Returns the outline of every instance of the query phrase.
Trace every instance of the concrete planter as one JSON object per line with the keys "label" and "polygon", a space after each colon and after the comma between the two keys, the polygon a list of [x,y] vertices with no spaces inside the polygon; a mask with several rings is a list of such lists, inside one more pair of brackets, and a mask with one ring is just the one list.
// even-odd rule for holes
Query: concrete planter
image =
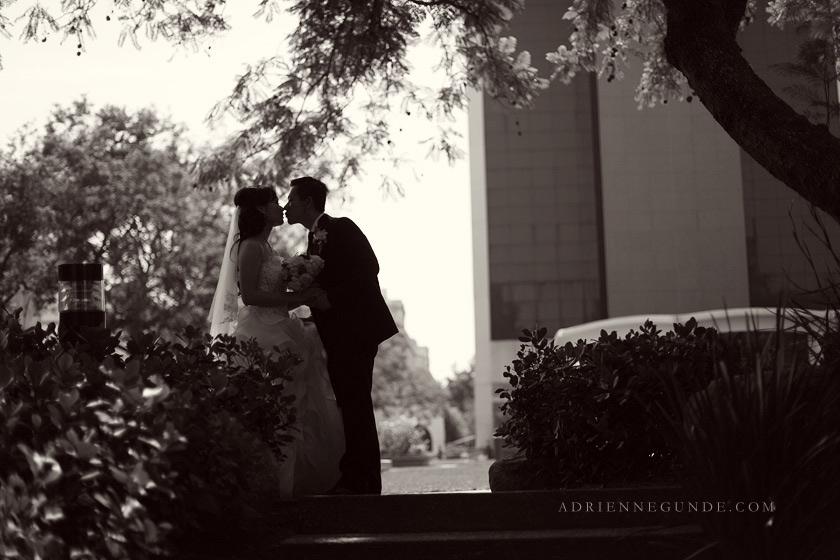
{"label": "concrete planter", "polygon": [[390,457],[393,467],[427,466],[435,456],[428,454],[407,454],[405,455],[399,455]]}
{"label": "concrete planter", "polygon": [[518,452],[517,448],[506,445],[504,439],[500,437],[493,437],[493,458],[498,461],[510,459],[514,458]]}
{"label": "concrete planter", "polygon": [[490,467],[488,475],[491,492],[524,491],[545,490],[552,489],[556,486],[549,476],[535,470],[525,458],[509,458],[501,460],[496,460]]}

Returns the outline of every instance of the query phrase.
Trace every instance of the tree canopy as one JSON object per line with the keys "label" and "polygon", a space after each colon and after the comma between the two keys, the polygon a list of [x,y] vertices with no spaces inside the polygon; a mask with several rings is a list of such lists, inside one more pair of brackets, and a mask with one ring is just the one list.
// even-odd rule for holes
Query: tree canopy
{"label": "tree canopy", "polygon": [[475,363],[473,359],[466,369],[453,369],[453,375],[446,381],[446,387],[448,406],[446,411],[445,424],[448,442],[474,434],[475,428],[475,400],[474,396],[475,390]]}
{"label": "tree canopy", "polygon": [[[525,0],[324,0],[319,2],[263,0],[256,3],[257,17],[276,18],[286,10],[300,22],[290,37],[288,53],[256,62],[244,72],[230,96],[219,103],[215,114],[230,113],[243,122],[243,129],[201,163],[199,176],[202,183],[236,180],[248,175],[266,181],[283,179],[286,168],[303,157],[321,156],[324,175],[331,173],[339,181],[358,172],[365,155],[388,151],[389,128],[384,116],[392,110],[419,111],[444,123],[466,103],[468,88],[479,88],[513,107],[529,107],[538,94],[554,82],[567,82],[582,72],[594,72],[606,79],[622,78],[626,63],[639,59],[644,69],[635,96],[642,106],[695,96],[738,144],[773,175],[835,219],[840,219],[840,142],[825,126],[814,124],[777,96],[753,71],[737,43],[737,33],[759,16],[778,26],[795,25],[828,42],[836,65],[840,47],[840,0],[640,0],[573,0],[565,15],[573,31],[566,37],[558,30],[558,49],[546,55],[554,70],[544,77],[531,65],[531,53],[517,50],[515,38],[508,36],[510,21],[527,6]],[[138,43],[140,34],[184,45],[203,42],[228,29],[224,0],[160,0],[140,3],[122,0],[107,4],[123,28],[122,38]],[[80,47],[93,35],[91,13],[98,0],[62,1],[60,11],[52,12],[36,2],[0,2],[0,28],[8,34],[16,28],[24,40],[37,40],[50,33],[62,33]],[[407,51],[423,37],[440,48],[440,69],[447,78],[439,88],[418,88],[408,80]],[[453,157],[458,154],[453,130],[443,125],[435,147]],[[29,5],[20,21],[4,17],[12,5]]]}
{"label": "tree canopy", "polygon": [[413,353],[412,343],[409,336],[401,329],[396,335],[381,343],[374,364],[372,395],[374,407],[384,412],[387,418],[405,415],[415,418],[429,419],[442,412],[446,399],[445,393],[442,387],[432,376],[427,368],[419,367]]}
{"label": "tree canopy", "polygon": [[0,155],[0,248],[0,302],[5,307],[20,289],[29,294],[38,308],[55,301],[56,265],[62,262],[100,262],[104,264],[108,326],[134,333],[149,329],[172,333],[187,325],[204,326],[215,285],[226,231],[228,194],[194,189],[189,175],[194,156],[179,127],[147,109],[131,114],[116,106],[106,106],[96,111],[83,99],[68,107],[57,107],[41,132],[25,128]]}

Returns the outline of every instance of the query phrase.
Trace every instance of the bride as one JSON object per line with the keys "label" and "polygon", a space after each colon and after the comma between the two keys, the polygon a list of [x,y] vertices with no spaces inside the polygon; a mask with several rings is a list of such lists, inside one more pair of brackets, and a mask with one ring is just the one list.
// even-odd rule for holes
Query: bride
{"label": "bride", "polygon": [[[273,228],[284,223],[284,211],[273,188],[267,187],[245,187],[236,192],[234,199],[235,208],[228,235],[219,280],[210,313],[211,335],[231,334],[241,341],[255,339],[263,349],[271,353],[276,345],[297,355],[303,360],[292,371],[293,380],[286,385],[286,390],[295,396],[296,419],[291,434],[295,439],[284,448],[286,457],[280,465],[280,494],[285,497],[324,493],[334,486],[340,477],[339,462],[345,447],[341,414],[328,378],[325,354],[315,326],[289,314],[289,310],[308,303],[320,293],[319,287],[299,292],[288,292],[280,276],[282,259],[269,245],[268,238]],[[240,308],[238,295],[244,305]]]}

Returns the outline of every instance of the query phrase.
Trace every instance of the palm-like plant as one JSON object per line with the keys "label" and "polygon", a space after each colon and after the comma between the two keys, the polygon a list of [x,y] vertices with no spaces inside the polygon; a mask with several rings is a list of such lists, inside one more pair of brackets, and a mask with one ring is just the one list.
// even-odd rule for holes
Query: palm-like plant
{"label": "palm-like plant", "polygon": [[805,41],[800,44],[795,62],[771,65],[780,74],[791,77],[804,79],[806,83],[797,83],[782,88],[783,92],[806,107],[802,113],[813,122],[824,120],[825,126],[830,126],[831,119],[840,114],[840,103],[832,99],[831,89],[840,76],[833,47],[827,40],[820,38]]}
{"label": "palm-like plant", "polygon": [[753,359],[738,363],[722,358],[716,360],[715,379],[710,386],[687,390],[665,376],[672,407],[668,411],[671,441],[683,467],[681,473],[684,486],[691,499],[723,503],[722,511],[702,515],[698,520],[724,557],[755,560],[836,558],[840,537],[836,504],[840,501],[840,483],[836,475],[840,467],[840,341],[840,278],[840,255],[822,218],[811,208],[816,225],[808,227],[808,232],[829,251],[825,262],[815,257],[800,232],[793,231],[818,286],[792,298],[790,308],[779,310],[779,322],[769,338],[754,330],[743,340],[745,354]]}
{"label": "palm-like plant", "polygon": [[835,507],[840,495],[840,485],[835,474],[840,466],[839,445],[840,380],[824,363],[812,364],[805,355],[788,356],[782,342],[786,333],[780,326],[769,344],[746,343],[755,358],[753,367],[742,368],[723,363],[716,368],[716,379],[709,387],[694,394],[686,393],[675,383],[671,383],[674,444],[682,463],[681,478],[689,499],[719,504],[714,512],[701,514],[697,519],[724,557],[757,560],[827,558],[837,544]]}

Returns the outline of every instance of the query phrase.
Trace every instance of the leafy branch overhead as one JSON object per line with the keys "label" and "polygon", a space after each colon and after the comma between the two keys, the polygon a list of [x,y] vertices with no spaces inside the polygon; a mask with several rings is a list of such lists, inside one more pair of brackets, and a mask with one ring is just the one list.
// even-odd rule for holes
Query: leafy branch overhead
{"label": "leafy branch overhead", "polygon": [[832,90],[840,76],[840,68],[834,55],[832,45],[824,39],[819,38],[801,42],[795,62],[781,63],[773,66],[779,73],[795,80],[804,80],[808,84],[796,83],[782,88],[783,93],[804,104],[806,108],[803,114],[814,122],[822,121],[828,128],[832,119],[840,114],[840,105],[837,101],[837,96]]}
{"label": "leafy branch overhead", "polygon": [[[249,68],[240,78],[232,94],[215,108],[213,118],[227,113],[247,126],[221,150],[202,178],[205,183],[241,175],[243,163],[255,163],[258,174],[271,180],[315,154],[322,162],[343,161],[336,171],[338,182],[359,173],[360,163],[367,154],[382,152],[393,154],[389,143],[391,132],[385,116],[396,111],[419,114],[443,123],[436,146],[452,160],[460,155],[456,131],[445,123],[453,122],[455,112],[465,106],[468,86],[477,86],[483,74],[496,77],[488,83],[504,82],[515,85],[513,101],[533,98],[546,81],[537,79],[534,68],[509,65],[510,52],[500,56],[498,31],[513,12],[503,6],[463,14],[456,8],[437,2],[296,2],[289,10],[300,23],[289,38],[290,54],[263,60]],[[443,54],[439,67],[448,77],[446,85],[436,90],[411,83],[407,58],[410,47],[418,43],[424,30],[428,38],[440,47]],[[463,33],[463,24],[474,29],[470,34]],[[353,120],[353,114],[367,116]]]}
{"label": "leafy branch overhead", "polygon": [[[264,0],[256,3],[256,16],[270,22],[287,13],[299,23],[288,39],[287,54],[255,62],[246,69],[231,94],[214,108],[213,117],[232,116],[243,128],[201,163],[199,174],[202,184],[252,179],[275,183],[302,169],[331,176],[338,183],[359,174],[367,157],[397,158],[387,117],[401,111],[434,119],[440,127],[432,147],[452,158],[459,156],[457,133],[450,124],[454,115],[465,106],[470,88],[481,89],[502,103],[518,109],[532,106],[539,93],[553,82],[568,83],[581,73],[593,72],[609,81],[622,78],[628,65],[641,63],[641,78],[634,95],[641,107],[696,97],[724,129],[750,156],[777,178],[835,219],[840,218],[840,142],[825,127],[813,124],[777,96],[753,70],[737,42],[737,34],[759,17],[778,27],[804,26],[812,37],[827,41],[836,61],[840,52],[840,0],[625,0],[571,0],[555,30],[558,47],[545,55],[550,73],[544,76],[532,65],[531,53],[518,49],[509,24],[527,7],[524,0],[324,0],[319,2]],[[229,29],[225,1],[156,0],[141,3],[119,0],[98,6],[124,27],[122,36],[139,45],[139,34],[194,48]],[[26,40],[42,40],[51,33],[64,33],[82,50],[85,38],[93,37],[92,15],[97,0],[77,0],[51,12],[35,2],[0,2],[0,23],[8,34],[13,27]],[[444,80],[436,87],[419,87],[409,81],[410,52],[423,42],[433,45]],[[4,15],[23,4],[31,5],[19,20]]]}

